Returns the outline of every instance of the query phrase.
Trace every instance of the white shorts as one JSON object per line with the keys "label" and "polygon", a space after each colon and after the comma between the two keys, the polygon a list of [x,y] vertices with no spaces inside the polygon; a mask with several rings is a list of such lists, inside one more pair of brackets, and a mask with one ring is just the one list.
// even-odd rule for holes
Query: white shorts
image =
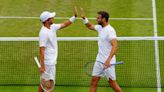
{"label": "white shorts", "polygon": [[97,62],[95,62],[92,73],[92,77],[93,76],[101,77],[105,75],[108,81],[110,77],[111,80],[116,80],[115,67],[116,66],[112,66],[108,68],[100,75],[99,75],[102,71],[104,67],[105,66],[101,63]]}
{"label": "white shorts", "polygon": [[45,65],[45,71],[46,73],[41,74],[41,79],[42,79],[46,80],[44,81],[53,80],[55,84],[56,74],[56,65]]}

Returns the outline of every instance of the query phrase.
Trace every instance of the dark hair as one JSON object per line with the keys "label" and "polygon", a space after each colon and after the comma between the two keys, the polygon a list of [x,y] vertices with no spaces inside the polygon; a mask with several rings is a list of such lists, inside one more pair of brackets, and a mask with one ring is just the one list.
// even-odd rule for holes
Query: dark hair
{"label": "dark hair", "polygon": [[[42,22],[43,24],[47,23],[45,22],[50,20],[50,18],[46,20],[47,21]],[[40,19],[40,21],[41,21],[41,20]]]}
{"label": "dark hair", "polygon": [[106,22],[108,22],[109,16],[108,12],[104,11],[100,11],[96,14],[100,14],[102,18],[105,18]]}

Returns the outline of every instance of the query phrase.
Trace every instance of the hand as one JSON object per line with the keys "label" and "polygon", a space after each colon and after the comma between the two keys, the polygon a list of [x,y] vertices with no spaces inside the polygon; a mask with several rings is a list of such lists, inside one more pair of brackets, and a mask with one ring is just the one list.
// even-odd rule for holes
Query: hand
{"label": "hand", "polygon": [[39,72],[40,70],[40,74],[44,73],[45,71],[45,67],[40,67]]}
{"label": "hand", "polygon": [[106,69],[110,67],[111,66],[109,61],[106,61],[104,64],[104,68]]}
{"label": "hand", "polygon": [[74,6],[74,16],[77,17],[78,16],[77,7],[78,6]]}
{"label": "hand", "polygon": [[85,16],[83,8],[81,8],[81,17],[84,19],[87,17]]}

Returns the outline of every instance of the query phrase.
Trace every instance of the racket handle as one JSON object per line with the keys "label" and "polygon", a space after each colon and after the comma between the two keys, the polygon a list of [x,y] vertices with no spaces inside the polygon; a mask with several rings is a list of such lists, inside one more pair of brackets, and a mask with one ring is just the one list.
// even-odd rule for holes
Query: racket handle
{"label": "racket handle", "polygon": [[122,61],[118,62],[115,63],[117,64],[124,64],[124,62]]}
{"label": "racket handle", "polygon": [[122,61],[118,62],[115,63],[110,65],[115,65],[124,64],[124,62]]}
{"label": "racket handle", "polygon": [[39,69],[41,67],[38,59],[36,58],[38,57],[34,57],[34,59]]}
{"label": "racket handle", "polygon": [[[124,62],[122,61],[117,62],[110,65],[113,65],[124,64]],[[95,61],[101,63],[101,64],[105,64],[104,63],[100,61]]]}

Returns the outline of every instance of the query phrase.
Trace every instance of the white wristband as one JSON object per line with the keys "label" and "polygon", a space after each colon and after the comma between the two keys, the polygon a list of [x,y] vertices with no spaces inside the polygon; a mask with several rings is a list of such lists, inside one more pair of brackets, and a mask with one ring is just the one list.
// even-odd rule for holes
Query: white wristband
{"label": "white wristband", "polygon": [[83,23],[86,24],[90,21],[86,18],[84,20],[83,18]]}
{"label": "white wristband", "polygon": [[69,19],[71,23],[72,22],[73,23],[76,19],[76,17],[74,16]]}

